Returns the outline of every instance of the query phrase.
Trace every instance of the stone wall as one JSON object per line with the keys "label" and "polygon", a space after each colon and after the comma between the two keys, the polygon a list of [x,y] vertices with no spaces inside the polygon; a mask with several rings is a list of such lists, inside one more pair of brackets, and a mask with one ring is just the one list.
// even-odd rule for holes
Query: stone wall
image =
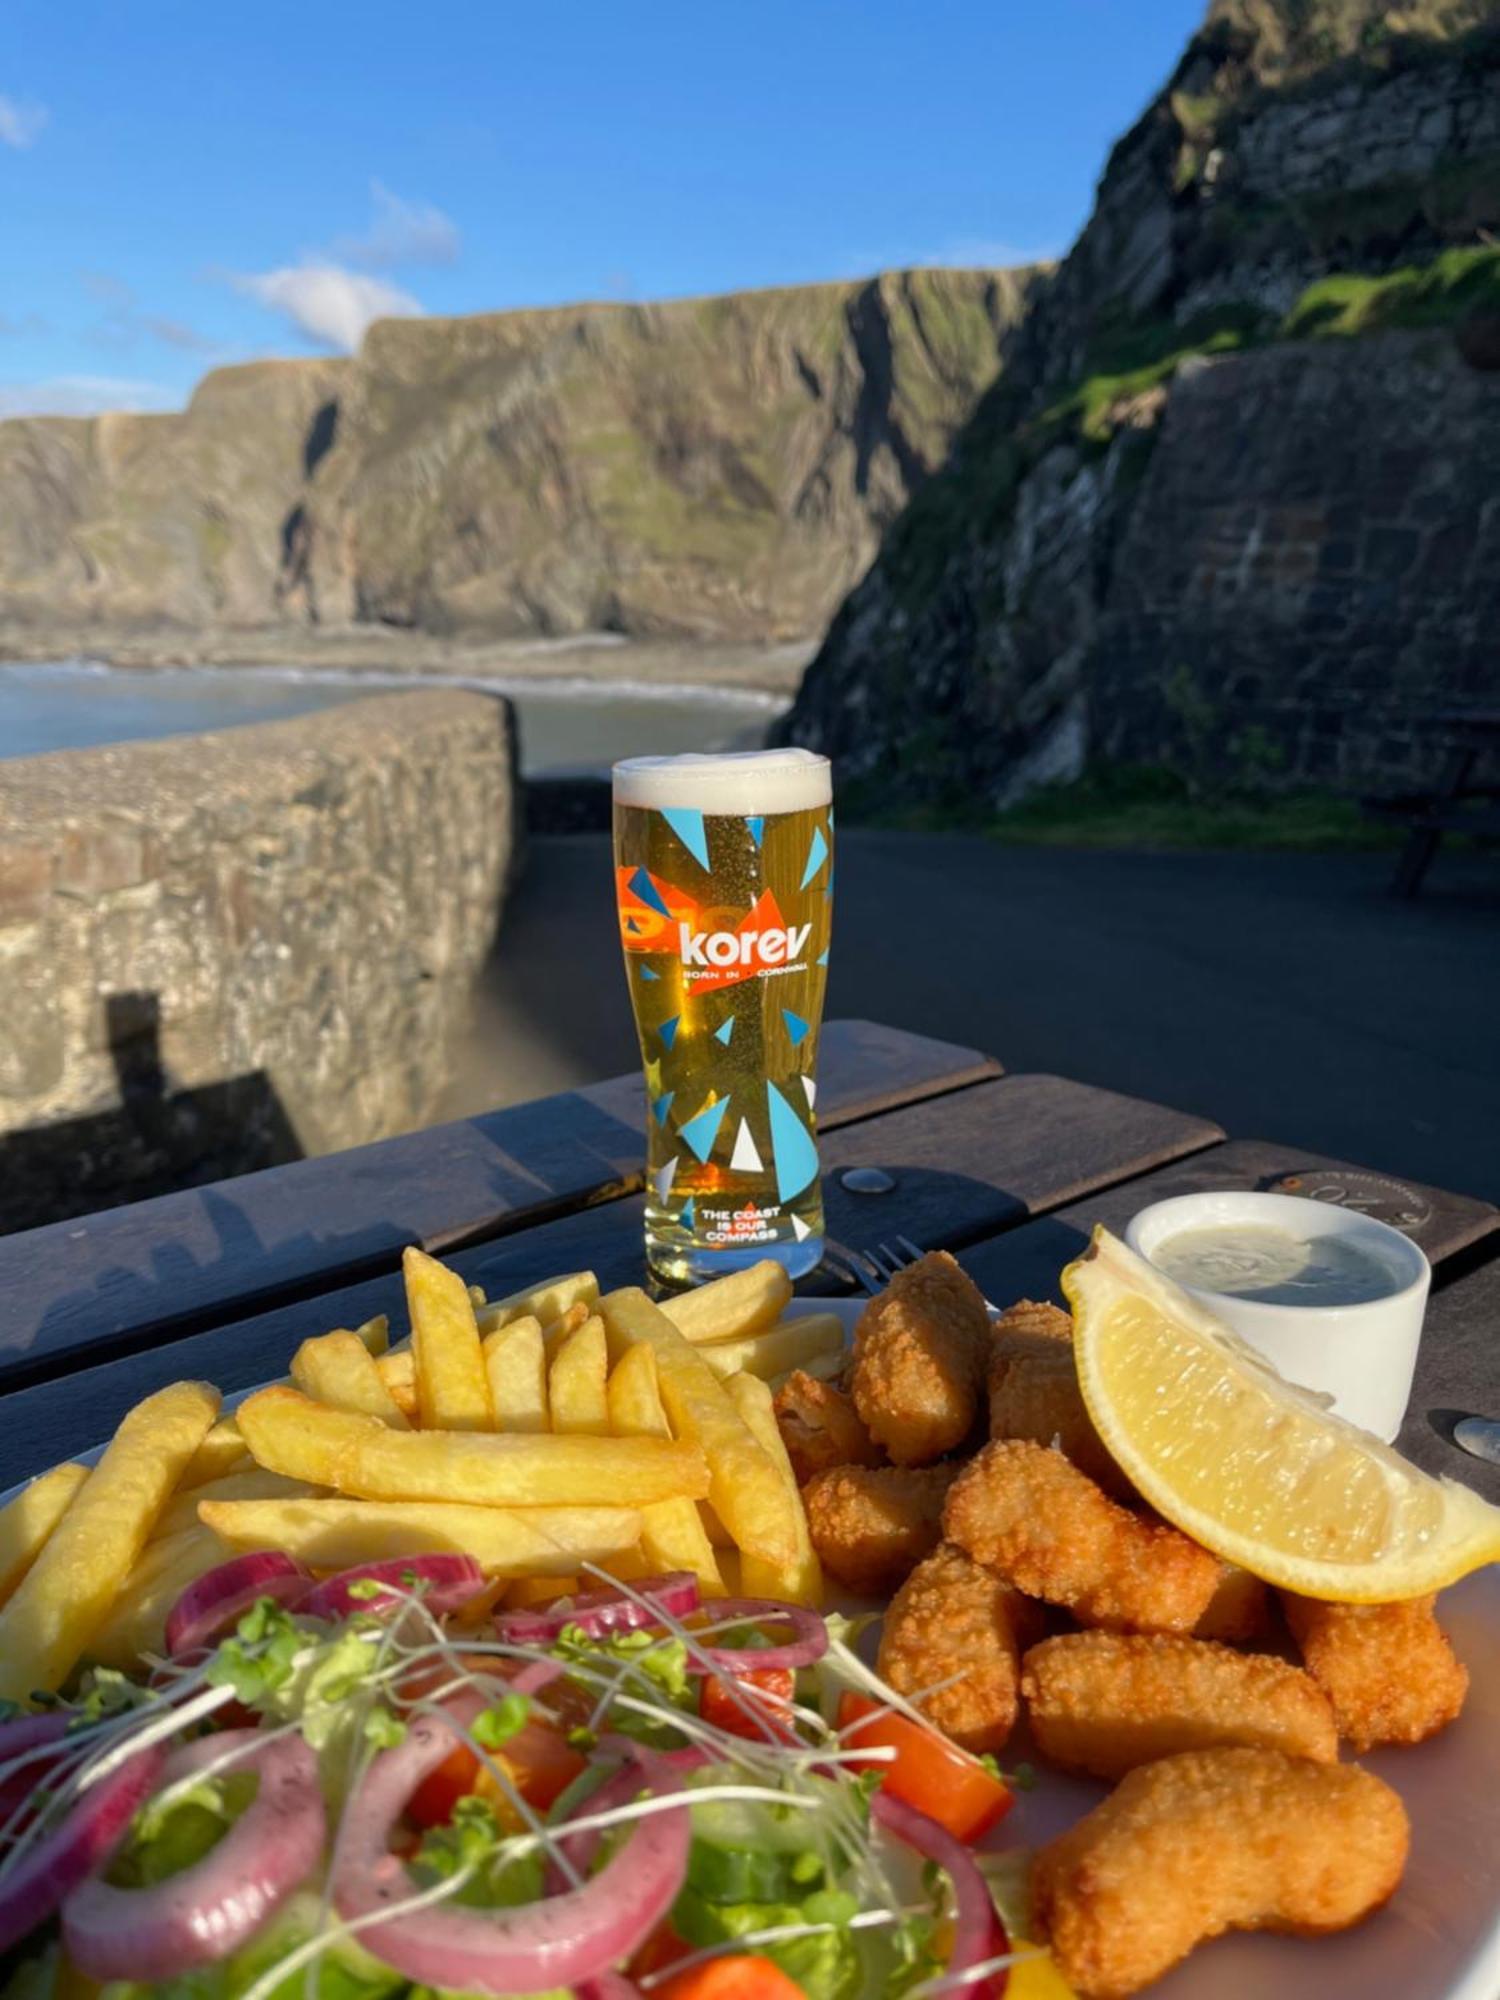
{"label": "stone wall", "polygon": [[509,705],[486,695],[442,690],[383,695],[282,723],[0,763],[0,1227],[13,1227],[385,1136],[430,1118],[467,1015],[472,981],[492,942],[515,852],[518,796]]}
{"label": "stone wall", "polygon": [[1467,368],[1447,334],[1391,333],[1357,343],[1294,343],[1184,367],[1171,390],[1157,447],[1116,551],[1108,595],[1086,669],[1093,748],[1107,756],[1274,779],[1281,772],[1352,787],[1431,778],[1435,753],[1429,719],[1440,709],[1492,698],[1500,675],[1500,376]]}

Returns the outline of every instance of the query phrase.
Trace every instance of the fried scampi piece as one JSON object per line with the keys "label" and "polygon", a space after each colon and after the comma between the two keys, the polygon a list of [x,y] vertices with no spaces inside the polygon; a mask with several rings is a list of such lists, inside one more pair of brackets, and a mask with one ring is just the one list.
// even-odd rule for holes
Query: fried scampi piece
{"label": "fried scampi piece", "polygon": [[1266,1635],[1272,1623],[1269,1591],[1262,1580],[1236,1565],[1225,1563],[1210,1603],[1194,1628],[1193,1637],[1230,1644],[1243,1644]]}
{"label": "fried scampi piece", "polygon": [[1337,1756],[1337,1736],[1328,1699],[1306,1672],[1270,1656],[1239,1653],[1228,1647],[1184,1637],[1091,1631],[1055,1637],[1031,1648],[1022,1662],[1021,1686],[1032,1731],[1043,1756],[1063,1768],[1114,1780],[1139,1765],[1181,1752],[1236,1744],[1277,1749],[1318,1762],[1332,1762]]}
{"label": "fried scampi piece", "polygon": [[1400,1880],[1409,1847],[1409,1824],[1401,1801],[1390,1786],[1356,1766],[1312,1762],[1271,1749],[1236,1747],[1185,1753],[1139,1767],[1099,1807],[1036,1855],[1031,1874],[1033,1907],[1062,1975],[1084,2000],[1124,2000],[1158,1979],[1199,1943],[1234,1930],[1264,1930],[1311,1935],[1348,1929],[1387,1900]]}
{"label": "fried scampi piece", "polygon": [[988,1375],[991,1438],[998,1439],[1025,1439],[1041,1444],[1056,1444],[1068,1459],[1111,1496],[1124,1502],[1134,1498],[1134,1490],[1097,1433],[1084,1401],[1070,1345],[1051,1338],[1043,1346],[1031,1343],[1019,1350],[1016,1341],[996,1341]]}
{"label": "fried scampi piece", "polygon": [[1416,1743],[1433,1735],[1459,1716],[1470,1679],[1434,1616],[1434,1596],[1385,1604],[1351,1605],[1324,1603],[1282,1592],[1281,1599],[1288,1622],[1308,1670],[1330,1699],[1340,1735],[1359,1753],[1379,1744]]}
{"label": "fried scampi piece", "polygon": [[872,1595],[890,1593],[940,1541],[943,1503],[958,1468],[954,1464],[926,1468],[840,1467],[818,1474],[802,1492],[813,1547],[826,1570],[855,1593]]}
{"label": "fried scampi piece", "polygon": [[965,1442],[979,1410],[990,1349],[990,1323],[982,1296],[950,1254],[938,1251],[897,1272],[888,1287],[864,1309],[855,1331],[851,1389],[855,1408],[870,1433],[898,1466],[926,1465]]}
{"label": "fried scampi piece", "polygon": [[953,1545],[945,1542],[915,1567],[895,1596],[885,1617],[878,1658],[878,1672],[955,1741],[976,1754],[998,1751],[1006,1742],[1018,1714],[1019,1654],[1042,1630],[1041,1610]]}
{"label": "fried scampi piece", "polygon": [[1145,1520],[1116,1504],[1056,1449],[1027,1441],[997,1441],[986,1446],[958,1475],[943,1513],[943,1534],[1027,1595],[1069,1608],[1082,1622],[1118,1629],[1189,1633],[1203,1615],[1218,1584],[1222,1567],[1217,1558],[1169,1525]]}
{"label": "fried scampi piece", "polygon": [[776,1393],[774,1404],[776,1419],[799,1485],[804,1484],[818,1473],[840,1465],[872,1466],[881,1463],[883,1454],[871,1438],[847,1393],[832,1383],[819,1380],[803,1370],[795,1370]]}
{"label": "fried scampi piece", "polygon": [[993,1326],[993,1334],[997,1343],[1008,1341],[1046,1343],[1050,1348],[1072,1343],[1073,1321],[1067,1310],[1052,1303],[1023,1299],[1015,1303],[998,1316]]}

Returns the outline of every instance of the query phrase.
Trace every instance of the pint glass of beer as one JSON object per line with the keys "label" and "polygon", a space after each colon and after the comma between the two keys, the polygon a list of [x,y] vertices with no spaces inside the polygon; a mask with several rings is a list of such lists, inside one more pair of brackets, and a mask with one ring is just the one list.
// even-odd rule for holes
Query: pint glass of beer
{"label": "pint glass of beer", "polygon": [[787,747],[755,753],[632,758],[614,765],[614,856],[620,931],[645,1073],[648,1110],[647,1258],[654,1272],[676,1283],[709,1277],[772,1256],[795,1277],[814,1268],[822,1256],[824,1226],[815,1131],[815,1067],[829,944],[833,874],[830,767],[825,757]]}

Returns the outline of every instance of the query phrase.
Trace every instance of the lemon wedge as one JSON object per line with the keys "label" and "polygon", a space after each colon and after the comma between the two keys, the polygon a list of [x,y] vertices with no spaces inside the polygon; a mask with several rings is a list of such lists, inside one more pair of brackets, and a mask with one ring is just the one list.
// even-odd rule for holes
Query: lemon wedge
{"label": "lemon wedge", "polygon": [[1216,1318],[1108,1231],[1097,1227],[1088,1253],[1065,1269],[1061,1282],[1075,1317],[1075,1351],[1082,1392],[1096,1427],[1111,1453],[1144,1498],[1174,1525],[1225,1559],[1280,1587],[1330,1602],[1385,1602],[1431,1593],[1500,1556],[1500,1511],[1454,1480],[1432,1478],[1371,1435],[1333,1414],[1319,1395],[1292,1385]]}

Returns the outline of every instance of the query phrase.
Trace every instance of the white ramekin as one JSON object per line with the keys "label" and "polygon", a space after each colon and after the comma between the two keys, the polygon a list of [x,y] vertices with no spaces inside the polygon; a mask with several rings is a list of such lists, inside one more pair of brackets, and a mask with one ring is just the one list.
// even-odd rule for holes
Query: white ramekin
{"label": "white ramekin", "polygon": [[1332,1204],[1272,1192],[1226,1191],[1188,1194],[1154,1204],[1136,1214],[1124,1233],[1129,1246],[1151,1263],[1163,1242],[1187,1230],[1232,1223],[1281,1228],[1306,1240],[1337,1235],[1366,1246],[1387,1261],[1403,1280],[1389,1295],[1347,1306],[1289,1306],[1187,1286],[1188,1291],[1273,1364],[1287,1380],[1331,1396],[1336,1412],[1387,1442],[1396,1438],[1409,1399],[1431,1275],[1425,1253],[1402,1232],[1359,1212]]}

